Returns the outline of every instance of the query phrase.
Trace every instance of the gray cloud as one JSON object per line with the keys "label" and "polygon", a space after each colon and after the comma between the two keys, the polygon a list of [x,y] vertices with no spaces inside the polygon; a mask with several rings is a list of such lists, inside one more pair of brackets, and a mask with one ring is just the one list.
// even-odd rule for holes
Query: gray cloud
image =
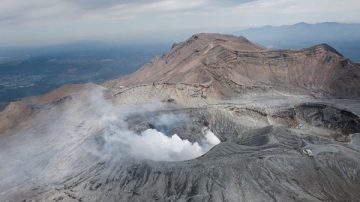
{"label": "gray cloud", "polygon": [[[79,5],[88,8],[100,8],[118,5],[130,4],[134,5],[149,4],[163,2],[169,1],[167,0],[102,0],[104,1],[98,0],[62,0],[64,1],[68,1]],[[257,0],[224,0],[220,1],[214,0],[211,0],[207,1],[209,5],[226,6],[230,6],[242,4],[248,2],[255,1]],[[184,2],[186,3],[186,1],[179,1],[179,3]]]}
{"label": "gray cloud", "polygon": [[26,0],[0,0],[0,7],[0,36],[0,45],[22,44],[27,43],[31,44],[58,42],[73,40],[110,38],[117,39],[124,39],[148,37],[151,35],[159,38],[164,38],[166,32],[168,37],[172,36],[171,40],[179,40],[173,35],[181,35],[181,39],[195,32],[225,32],[230,29],[235,30],[252,26],[292,24],[302,21],[312,23],[328,21],[345,22],[359,22],[360,16],[358,9],[360,5],[360,0],[339,1],[335,0],[317,0],[315,4],[313,0],[191,0]]}
{"label": "gray cloud", "polygon": [[84,8],[88,8],[92,9],[97,8],[111,7],[116,5],[133,4],[131,5],[146,4],[160,1],[162,0],[102,0],[104,1],[96,0],[61,0],[64,1],[70,2],[74,4],[75,4]]}
{"label": "gray cloud", "polygon": [[167,12],[195,10],[201,11],[213,7],[220,9],[224,7],[240,5],[247,2],[256,1],[254,0],[239,0],[241,1],[229,0],[220,1],[212,0],[142,0],[31,0],[27,1],[17,0],[4,0],[0,2],[0,23],[10,24],[29,23],[43,21],[78,19],[84,17],[115,16],[119,17],[127,15],[138,16],[153,11],[160,15],[164,12]]}

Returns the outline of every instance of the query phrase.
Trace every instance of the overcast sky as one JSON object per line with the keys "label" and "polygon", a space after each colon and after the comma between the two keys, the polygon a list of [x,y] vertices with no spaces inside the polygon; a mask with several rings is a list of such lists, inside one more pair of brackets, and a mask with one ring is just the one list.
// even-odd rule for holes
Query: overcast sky
{"label": "overcast sky", "polygon": [[25,45],[35,45],[70,42],[82,40],[151,41],[170,40],[177,40],[197,32],[229,32],[255,26],[294,24],[300,22],[316,23],[321,22],[335,22],[356,23],[360,22],[360,0],[83,0],[82,0],[0,0],[0,46]]}

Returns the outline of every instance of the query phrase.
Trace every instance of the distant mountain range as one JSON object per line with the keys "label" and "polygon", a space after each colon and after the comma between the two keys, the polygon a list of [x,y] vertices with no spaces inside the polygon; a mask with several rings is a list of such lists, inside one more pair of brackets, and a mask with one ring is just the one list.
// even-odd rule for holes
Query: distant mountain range
{"label": "distant mountain range", "polygon": [[292,49],[309,47],[315,44],[327,43],[335,48],[340,52],[344,54],[344,56],[356,62],[360,63],[360,24],[344,24],[340,23],[326,22],[327,23],[310,24],[304,23],[300,23],[292,25],[280,26],[267,26],[242,30],[233,34],[244,36],[250,40],[269,48],[282,49]]}

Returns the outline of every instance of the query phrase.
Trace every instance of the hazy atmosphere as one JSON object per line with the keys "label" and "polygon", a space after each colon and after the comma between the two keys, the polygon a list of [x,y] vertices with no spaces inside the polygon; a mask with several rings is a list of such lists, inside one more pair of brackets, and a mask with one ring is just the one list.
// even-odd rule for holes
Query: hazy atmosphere
{"label": "hazy atmosphere", "polygon": [[0,202],[205,202],[228,202],[287,201],[291,202],[360,201],[360,0],[83,0],[0,0]]}
{"label": "hazy atmosphere", "polygon": [[348,0],[344,1],[332,0],[226,0],[219,1],[213,0],[108,0],[101,1],[93,0],[0,0],[0,46],[15,46],[54,44],[86,40],[113,40],[125,42],[145,42],[150,43],[163,42],[172,42],[176,40],[183,40],[193,33],[202,32],[214,32],[231,33],[246,28],[267,25],[279,25],[294,24],[300,22],[314,23],[325,22],[358,23],[360,18],[360,0]]}

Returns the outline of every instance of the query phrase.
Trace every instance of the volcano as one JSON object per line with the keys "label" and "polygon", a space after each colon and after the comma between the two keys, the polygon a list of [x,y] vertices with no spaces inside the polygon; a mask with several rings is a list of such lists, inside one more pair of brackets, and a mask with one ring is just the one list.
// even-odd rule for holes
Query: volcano
{"label": "volcano", "polygon": [[243,37],[217,34],[202,33],[194,35],[184,42],[175,44],[168,53],[154,59],[133,74],[100,84],[85,84],[67,85],[41,96],[31,97],[12,103],[0,113],[0,201],[357,201],[360,197],[360,65],[352,62],[326,43],[299,50],[272,50],[253,43]]}

